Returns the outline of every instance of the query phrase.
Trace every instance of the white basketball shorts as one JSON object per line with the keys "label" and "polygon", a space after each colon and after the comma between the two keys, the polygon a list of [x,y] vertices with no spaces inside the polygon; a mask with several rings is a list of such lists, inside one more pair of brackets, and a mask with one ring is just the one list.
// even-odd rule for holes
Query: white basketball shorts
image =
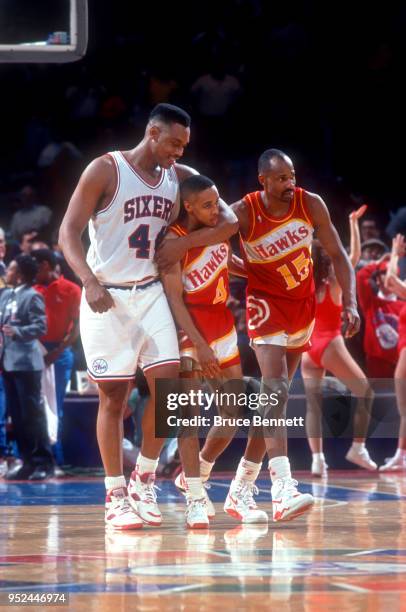
{"label": "white basketball shorts", "polygon": [[80,311],[80,330],[89,376],[93,381],[128,380],[133,379],[138,365],[146,373],[149,369],[160,366],[179,363],[179,353],[176,329],[161,282],[157,282],[145,289],[132,289],[108,288],[116,305],[105,313],[94,313],[87,303],[83,290]]}

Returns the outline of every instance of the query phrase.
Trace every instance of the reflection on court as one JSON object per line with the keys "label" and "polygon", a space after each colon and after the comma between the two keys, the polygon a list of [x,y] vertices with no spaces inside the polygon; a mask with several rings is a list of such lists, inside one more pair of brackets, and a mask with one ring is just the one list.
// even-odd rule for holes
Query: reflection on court
{"label": "reflection on court", "polygon": [[[184,526],[183,503],[170,481],[163,481],[160,497],[165,520],[162,528],[146,528],[138,532],[106,533],[104,528],[103,497],[103,482],[98,480],[66,480],[33,485],[0,483],[0,536],[1,592],[32,591],[70,593],[70,608],[77,610],[94,609],[190,609],[213,610],[228,604],[240,609],[269,609],[271,604],[282,605],[284,610],[339,607],[343,610],[377,609],[400,610],[406,607],[406,484],[402,475],[373,475],[352,471],[331,474],[328,482],[312,480],[301,474],[301,490],[312,492],[316,499],[315,507],[309,515],[286,524],[239,525],[221,511],[227,488],[227,478],[214,479],[210,493],[218,513],[209,531],[187,531]],[[262,478],[258,483],[260,491],[258,502],[270,513],[269,482]]]}

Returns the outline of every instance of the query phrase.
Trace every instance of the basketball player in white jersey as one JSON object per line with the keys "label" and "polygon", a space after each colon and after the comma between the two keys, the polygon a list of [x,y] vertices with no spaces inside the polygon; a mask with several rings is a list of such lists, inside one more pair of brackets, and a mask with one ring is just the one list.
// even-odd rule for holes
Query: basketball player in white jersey
{"label": "basketball player in white jersey", "polygon": [[[80,326],[89,375],[98,385],[100,400],[97,424],[97,438],[106,475],[106,525],[115,529],[138,529],[145,523],[159,526],[163,520],[157,504],[154,485],[155,473],[163,440],[155,437],[155,379],[178,378],[179,357],[176,331],[154,260],[156,248],[169,223],[176,219],[179,209],[179,182],[197,171],[177,163],[190,139],[190,116],[180,108],[166,104],[158,104],[151,112],[143,140],[133,150],[109,153],[93,160],[85,170],[74,192],[61,226],[59,241],[68,262],[83,283]],[[138,365],[144,370],[151,396],[143,417],[143,444],[127,490],[122,461],[123,413],[130,385]],[[199,230],[182,243],[185,249],[225,240],[237,230],[236,217],[223,202],[220,222],[216,227]],[[191,482],[186,518],[189,528],[201,524],[207,511],[199,501],[204,496],[198,470]],[[89,223],[90,247],[86,258],[81,240],[82,233]],[[186,448],[182,457],[184,466],[189,460],[196,465],[196,458],[188,457]]]}

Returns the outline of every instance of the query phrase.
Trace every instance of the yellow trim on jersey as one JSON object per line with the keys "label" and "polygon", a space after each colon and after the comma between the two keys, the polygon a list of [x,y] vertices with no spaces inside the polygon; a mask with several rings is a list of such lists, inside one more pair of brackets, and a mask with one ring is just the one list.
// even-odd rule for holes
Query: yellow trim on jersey
{"label": "yellow trim on jersey", "polygon": [[239,350],[237,349],[235,353],[230,356],[220,360],[219,358],[218,360],[220,365],[222,365],[233,359],[237,358],[235,357],[240,357]]}

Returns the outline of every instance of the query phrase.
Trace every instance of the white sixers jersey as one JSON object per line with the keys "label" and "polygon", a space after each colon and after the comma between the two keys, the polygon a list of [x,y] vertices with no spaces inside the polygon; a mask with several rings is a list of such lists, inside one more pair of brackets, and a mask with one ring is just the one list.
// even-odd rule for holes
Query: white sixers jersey
{"label": "white sixers jersey", "polygon": [[120,151],[108,153],[113,160],[116,171],[117,187],[111,202],[102,210],[93,215],[89,222],[90,245],[87,256],[87,262],[98,280],[107,284],[123,284],[141,280],[158,274],[154,259],[156,247],[165,232],[172,211],[179,198],[179,184],[174,166],[168,170],[162,169],[160,179],[155,187],[151,186],[140,177]]}

